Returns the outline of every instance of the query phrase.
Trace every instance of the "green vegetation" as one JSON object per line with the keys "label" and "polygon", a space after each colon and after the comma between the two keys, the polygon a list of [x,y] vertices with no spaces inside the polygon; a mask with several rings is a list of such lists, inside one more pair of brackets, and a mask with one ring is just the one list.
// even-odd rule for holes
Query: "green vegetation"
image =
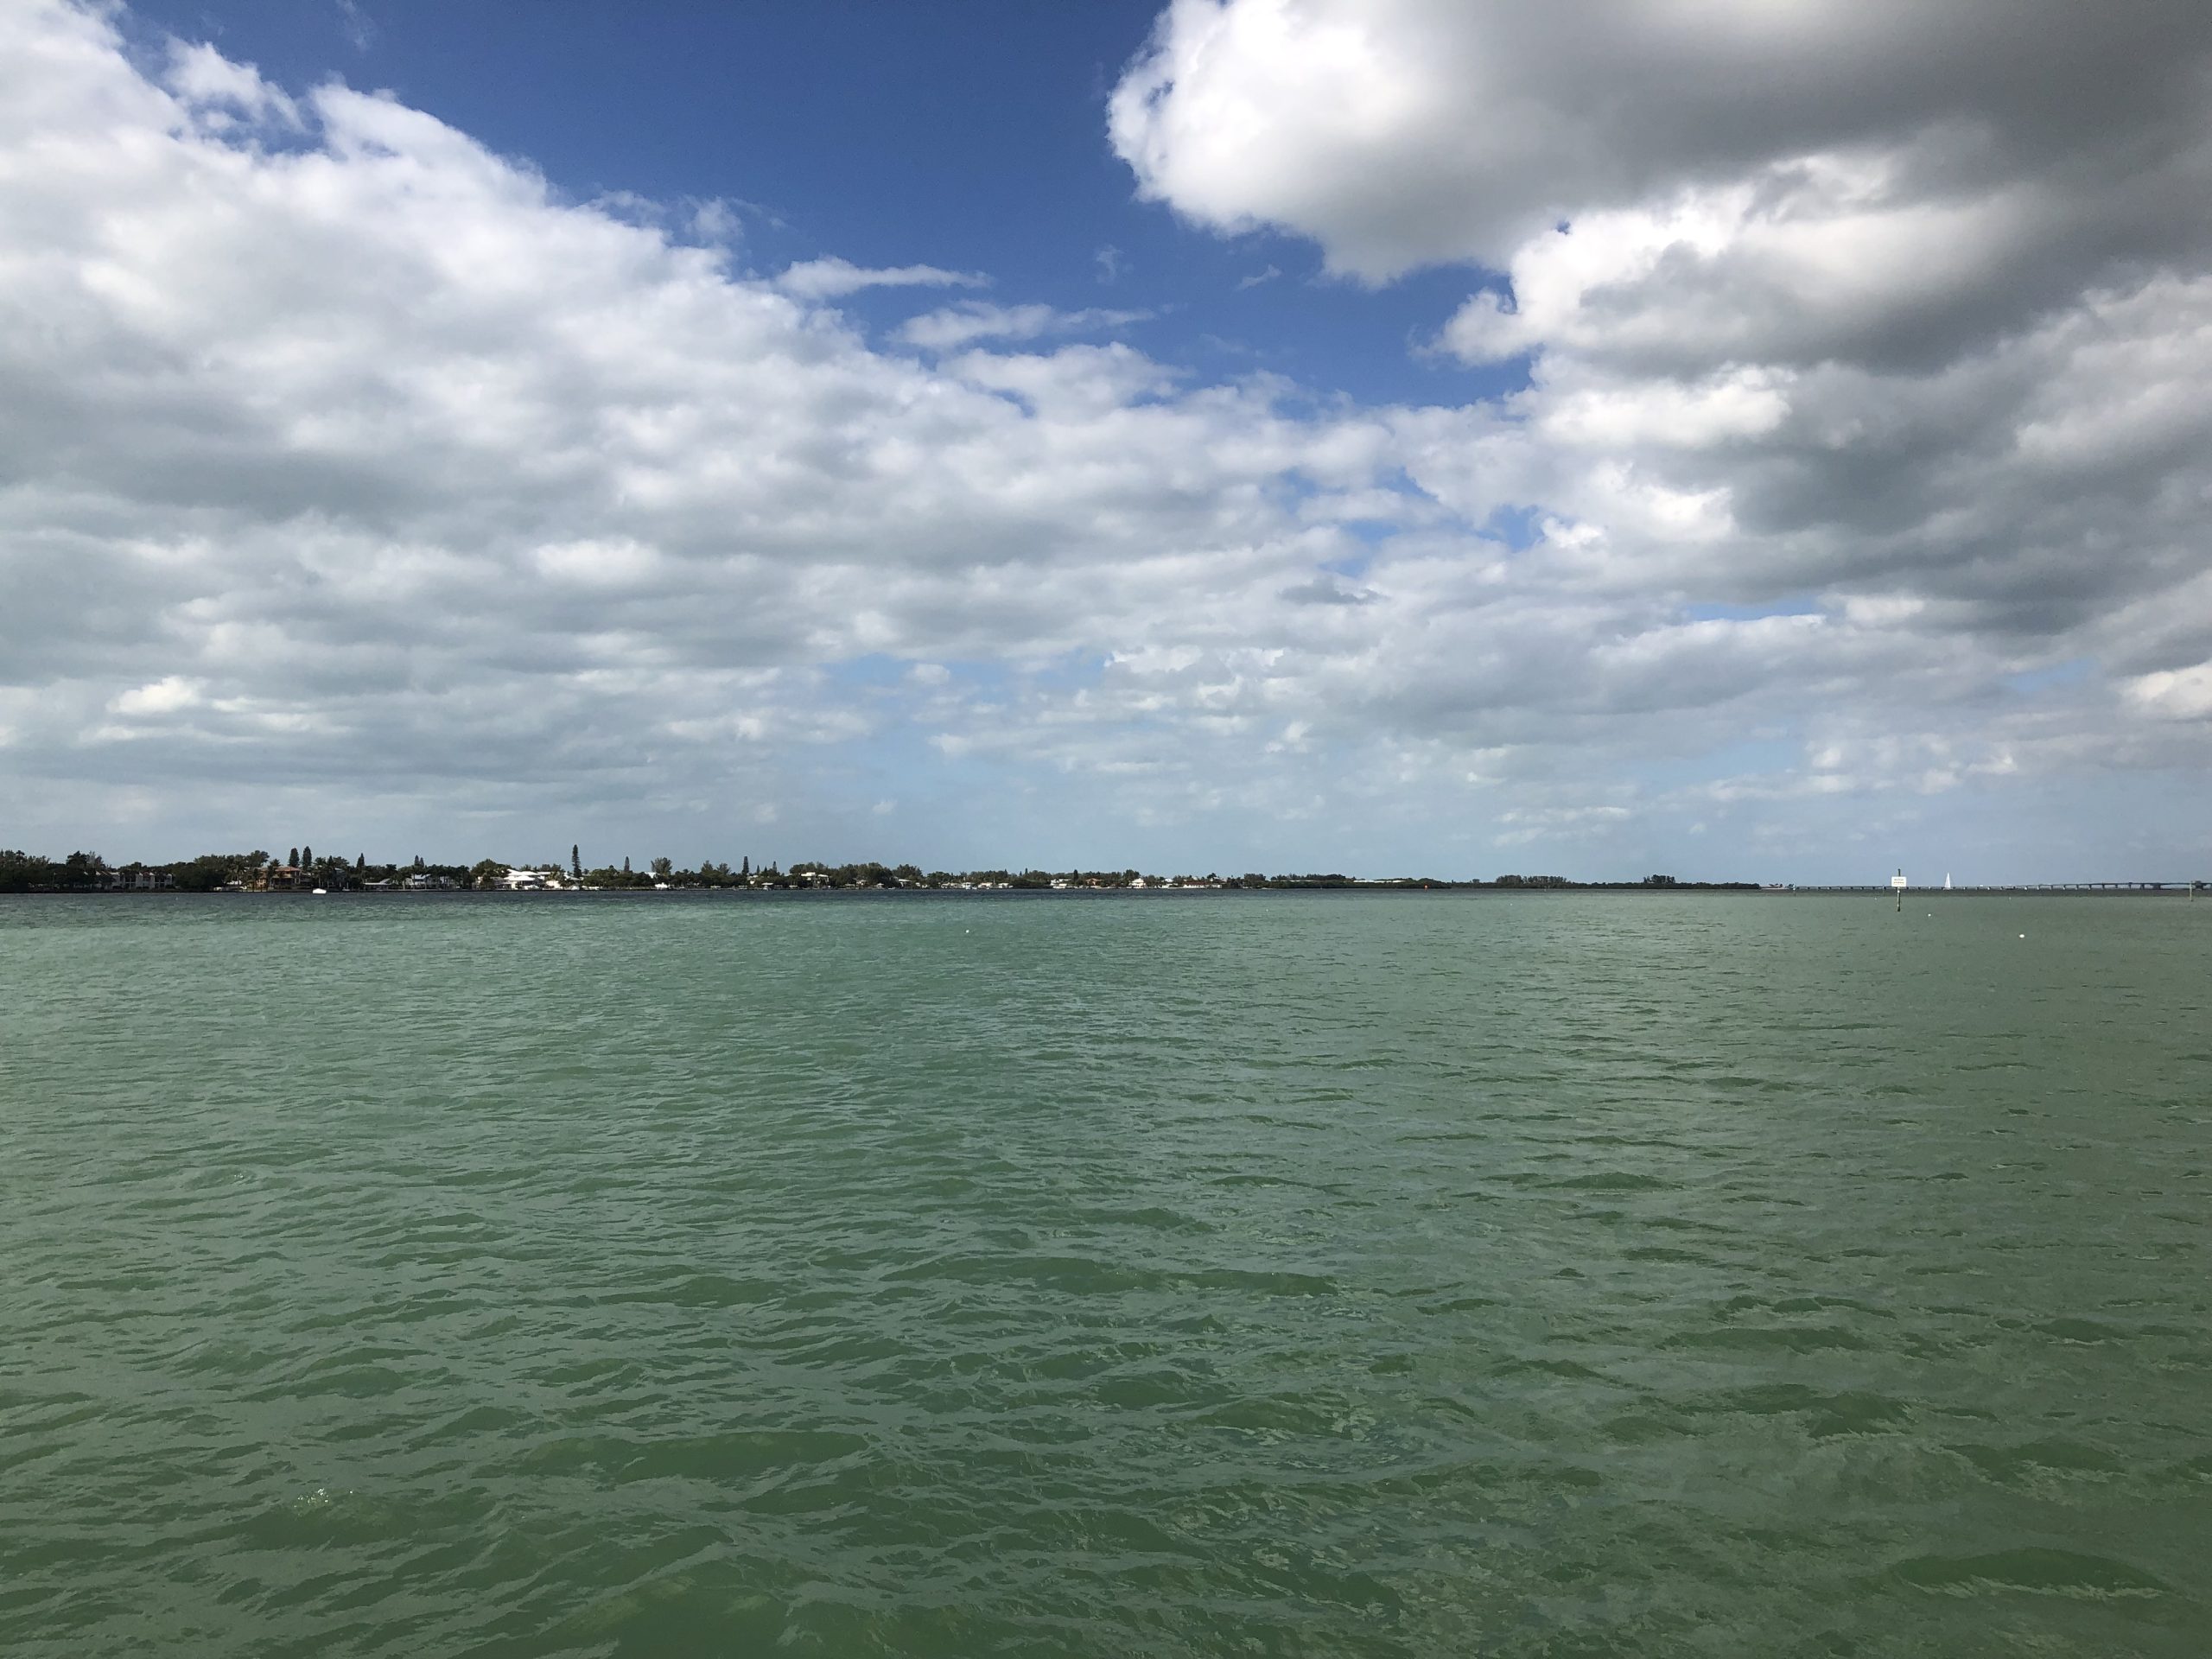
{"label": "green vegetation", "polygon": [[141,887],[195,892],[214,891],[231,885],[248,885],[270,861],[267,852],[209,854],[164,865],[128,864],[111,867],[98,853],[73,852],[60,862],[22,851],[0,851],[0,892],[92,891],[124,887]]}
{"label": "green vegetation", "polygon": [[[0,850],[0,892],[22,892],[61,885],[60,868],[47,858],[17,850]],[[79,854],[73,856],[82,858],[87,855]]]}
{"label": "green vegetation", "polygon": [[696,868],[678,869],[666,855],[649,859],[645,872],[633,872],[631,860],[587,870],[574,843],[567,857],[514,865],[488,857],[466,866],[429,864],[419,854],[405,863],[372,864],[365,855],[318,860],[310,846],[295,848],[281,865],[267,851],[207,854],[168,864],[111,866],[97,853],[79,851],[59,861],[22,851],[0,851],[0,893],[115,891],[503,890],[518,886],[601,890],[644,889],[1071,891],[1232,889],[1404,891],[1437,890],[1750,888],[1755,884],[1685,882],[1662,874],[1618,883],[1578,882],[1555,875],[1503,875],[1490,882],[1428,876],[1363,879],[1337,873],[1154,875],[1136,869],[925,871],[912,863],[796,861],[786,870],[772,861],[756,868],[747,855],[734,869],[727,861],[704,861]]}

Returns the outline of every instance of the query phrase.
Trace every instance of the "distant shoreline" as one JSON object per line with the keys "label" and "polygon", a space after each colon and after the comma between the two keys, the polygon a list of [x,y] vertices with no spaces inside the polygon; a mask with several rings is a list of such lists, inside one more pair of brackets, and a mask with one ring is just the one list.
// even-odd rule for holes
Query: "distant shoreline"
{"label": "distant shoreline", "polygon": [[[763,899],[1156,899],[1295,895],[1512,898],[1585,894],[1635,897],[1696,894],[1783,899],[1827,897],[1891,898],[1897,890],[1885,884],[1851,886],[1766,886],[1751,883],[1683,883],[1661,887],[1637,883],[1582,883],[1516,887],[1479,882],[1273,883],[1264,887],[1203,884],[1178,887],[885,887],[669,886],[659,888],[570,887],[551,889],[218,889],[51,887],[0,892],[0,899],[94,898],[234,899],[465,899],[553,900],[585,898],[647,900],[678,896]],[[1907,899],[2044,898],[2192,898],[2191,884],[2184,881],[2031,884],[1905,889]]]}
{"label": "distant shoreline", "polygon": [[798,861],[791,864],[706,861],[682,869],[667,857],[588,867],[578,846],[564,859],[519,864],[488,858],[467,865],[321,856],[303,843],[281,859],[265,851],[206,854],[185,861],[111,863],[94,853],[78,851],[60,861],[20,851],[0,851],[0,893],[286,892],[312,896],[335,893],[696,892],[884,892],[969,894],[1021,893],[1168,894],[1263,891],[1313,893],[1724,893],[1778,895],[1815,893],[2191,893],[2208,885],[2202,879],[2158,878],[1951,885],[1916,885],[1901,872],[1863,883],[1690,880],[1660,872],[1630,880],[1595,880],[1551,874],[1509,873],[1485,879],[1420,874],[1357,876],[1338,870],[1156,873],[1138,868],[926,870],[912,862]]}

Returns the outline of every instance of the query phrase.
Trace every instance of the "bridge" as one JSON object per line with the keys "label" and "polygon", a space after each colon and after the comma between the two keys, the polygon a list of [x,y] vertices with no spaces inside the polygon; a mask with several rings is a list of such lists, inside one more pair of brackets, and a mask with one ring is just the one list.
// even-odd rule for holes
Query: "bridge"
{"label": "bridge", "polygon": [[[1905,889],[1917,895],[1936,894],[2115,893],[2184,894],[2193,899],[2209,884],[2206,879],[2173,879],[2166,880],[2122,880],[2005,884],[1963,884],[1948,887],[1914,884]],[[1837,884],[1775,884],[1761,889],[1767,892],[1860,893],[1891,893],[1895,884],[1887,880],[1877,883]]]}

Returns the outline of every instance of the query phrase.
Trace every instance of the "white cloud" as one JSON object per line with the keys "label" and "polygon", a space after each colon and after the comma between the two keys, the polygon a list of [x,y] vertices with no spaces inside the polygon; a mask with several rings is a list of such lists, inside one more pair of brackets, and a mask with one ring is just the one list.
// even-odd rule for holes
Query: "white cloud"
{"label": "white cloud", "polygon": [[[2194,719],[2196,663],[2212,646],[2202,504],[2212,496],[2212,420],[2197,390],[2212,365],[2212,13],[2177,0],[2093,14],[2050,0],[1931,8],[1891,2],[1690,7],[1637,0],[1593,28],[1581,11],[1443,0],[1176,0],[1113,97],[1111,134],[1146,194],[1225,232],[1270,226],[1313,238],[1331,270],[1375,283],[1421,264],[1464,263],[1475,292],[1441,331],[1440,344],[1471,363],[1526,359],[1529,385],[1492,409],[1402,416],[1413,480],[1471,520],[1515,502],[1540,526],[1510,594],[1541,560],[1570,588],[1606,606],[1814,611],[1814,619],[1638,627],[1580,654],[1656,700],[1706,687],[1789,686],[1796,724],[1849,740],[1887,728],[1951,747],[1942,763],[1861,767],[1852,787],[1921,789],[2084,764],[2170,767],[2207,758],[2176,729],[2154,737],[2141,715]],[[2089,671],[2013,690],[2014,678],[2064,661]],[[1964,722],[1957,738],[1910,728]]]}
{"label": "white cloud", "polygon": [[1068,312],[1042,304],[1007,306],[970,301],[909,320],[899,332],[905,342],[934,352],[954,351],[984,340],[1031,340],[1047,335],[1109,331],[1150,319],[1149,312],[1093,308]]}
{"label": "white cloud", "polygon": [[2161,671],[2133,678],[2123,687],[2129,700],[2139,707],[2159,718],[2191,721],[2212,719],[2212,661],[2180,670]]}
{"label": "white cloud", "polygon": [[726,200],[716,198],[697,202],[691,207],[690,222],[692,237],[703,243],[716,245],[730,245],[741,238],[742,225],[737,208]]}
{"label": "white cloud", "polygon": [[1788,377],[1768,370],[1738,368],[1721,371],[1694,385],[1667,380],[1630,382],[1555,372],[1540,376],[1540,393],[1526,400],[1537,432],[1561,446],[1618,453],[1641,447],[1701,448],[1733,440],[1761,436],[1779,428],[1789,416]]}
{"label": "white cloud", "polygon": [[[1944,219],[1920,137],[1943,56],[1891,124],[1799,132],[1762,92],[1753,132],[1672,139],[1640,73],[1613,119],[1643,137],[1631,165],[1587,155],[1561,102],[1578,53],[1530,9],[1182,4],[1130,83],[1115,116],[1149,187],[1211,223],[1281,223],[1316,236],[1334,268],[1377,276],[1425,258],[1494,259],[1515,287],[1494,327],[1536,365],[1524,391],[1473,408],[1363,407],[1261,378],[1211,385],[1103,334],[1143,315],[972,302],[931,312],[879,352],[833,306],[868,283],[974,286],[973,274],[814,261],[759,282],[645,213],[577,204],[428,113],[335,84],[297,96],[197,48],[149,79],[97,13],[40,0],[0,17],[0,714],[10,798],[35,800],[58,838],[153,798],[194,825],[284,809],[407,821],[653,817],[834,836],[893,800],[902,835],[939,798],[950,835],[1017,800],[1052,844],[1108,857],[1132,834],[1294,862],[1287,834],[1349,865],[1414,864],[1449,835],[1638,864],[1677,820],[1722,861],[1785,830],[1811,847],[1873,795],[1948,802],[2051,778],[2201,766],[2212,603],[2202,542],[2212,282],[2195,254],[2083,210],[2054,182],[2070,143],[2103,154],[2095,120],[2049,139],[2050,162],[1967,168]],[[1448,75],[1471,39],[1506,107],[1468,115]],[[2056,238],[2069,287],[2021,289],[2017,267]],[[1907,57],[1812,5],[1803,15],[1891,68]],[[1916,259],[1959,238],[1920,286],[1852,252]],[[1674,119],[1717,104],[1719,73],[1694,81]],[[1274,159],[1231,156],[1230,109]]]}
{"label": "white cloud", "polygon": [[377,30],[374,24],[355,0],[334,0],[346,38],[356,52],[365,53],[374,42]]}
{"label": "white cloud", "polygon": [[291,99],[263,79],[253,67],[229,61],[210,46],[172,43],[166,84],[187,101],[202,124],[221,126],[241,119],[249,123],[271,122],[296,130],[302,123],[297,107]]}
{"label": "white cloud", "polygon": [[546,581],[593,589],[632,588],[663,574],[662,556],[658,550],[631,538],[547,543],[531,550],[527,558],[537,575]]}
{"label": "white cloud", "polygon": [[923,264],[870,270],[835,257],[820,258],[789,266],[777,279],[777,286],[787,293],[809,301],[836,299],[867,289],[886,287],[943,287],[980,288],[988,286],[988,279],[980,273],[955,271]]}
{"label": "white cloud", "polygon": [[190,708],[202,701],[200,683],[174,675],[119,694],[108,705],[111,712],[128,716],[160,716]]}
{"label": "white cloud", "polygon": [[[1788,191],[1801,170],[1827,176],[1815,187],[1847,207],[1933,209],[1942,200],[2001,202],[2012,187],[2063,169],[2073,178],[2077,210],[2131,219],[2163,169],[2199,168],[2205,19],[2188,0],[2086,11],[2065,0],[1964,0],[1937,9],[1910,0],[1796,0],[1789,5],[1629,0],[1595,22],[1586,9],[1443,0],[1174,0],[1110,100],[1111,137],[1147,194],[1225,231],[1271,223],[1315,237],[1335,268],[1376,280],[1423,263],[1470,260],[1494,266],[1566,218],[1693,200],[1745,180]],[[1975,261],[1994,251],[1977,238],[1952,251]]]}

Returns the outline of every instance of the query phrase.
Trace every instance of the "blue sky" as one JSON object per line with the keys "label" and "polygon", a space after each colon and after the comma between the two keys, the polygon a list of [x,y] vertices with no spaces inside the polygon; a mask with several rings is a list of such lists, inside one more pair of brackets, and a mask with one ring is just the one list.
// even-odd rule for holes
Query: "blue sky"
{"label": "blue sky", "polygon": [[[1194,232],[1162,205],[1136,200],[1128,168],[1103,142],[1106,102],[1123,68],[1144,45],[1159,8],[1107,0],[1073,4],[633,6],[308,3],[134,6],[140,33],[203,38],[289,86],[338,77],[396,94],[531,165],[582,201],[625,192],[660,203],[723,199],[739,207],[744,260],[762,270],[827,255],[868,266],[925,264],[988,273],[1000,296],[1075,310],[1095,306],[1153,313],[1130,339],[1205,375],[1269,370],[1323,393],[1378,401],[1469,400],[1525,377],[1416,349],[1435,335],[1480,276],[1462,268],[1421,270],[1376,289],[1326,276],[1312,243],[1259,227],[1230,238]],[[927,296],[877,293],[861,301],[872,316],[895,319],[927,308]]]}
{"label": "blue sky", "polygon": [[1904,0],[1704,10],[1629,0],[1596,29],[1573,10],[1436,0],[1183,0],[1155,4],[721,7],[25,2],[0,28],[0,779],[6,844],[155,857],[299,841],[447,856],[887,857],[926,863],[1849,880],[1906,865],[1973,879],[2073,879],[2212,870],[2212,416],[2197,390],[2212,369],[2212,19],[2180,3],[2092,18],[2058,0],[1961,0],[1940,18]]}

